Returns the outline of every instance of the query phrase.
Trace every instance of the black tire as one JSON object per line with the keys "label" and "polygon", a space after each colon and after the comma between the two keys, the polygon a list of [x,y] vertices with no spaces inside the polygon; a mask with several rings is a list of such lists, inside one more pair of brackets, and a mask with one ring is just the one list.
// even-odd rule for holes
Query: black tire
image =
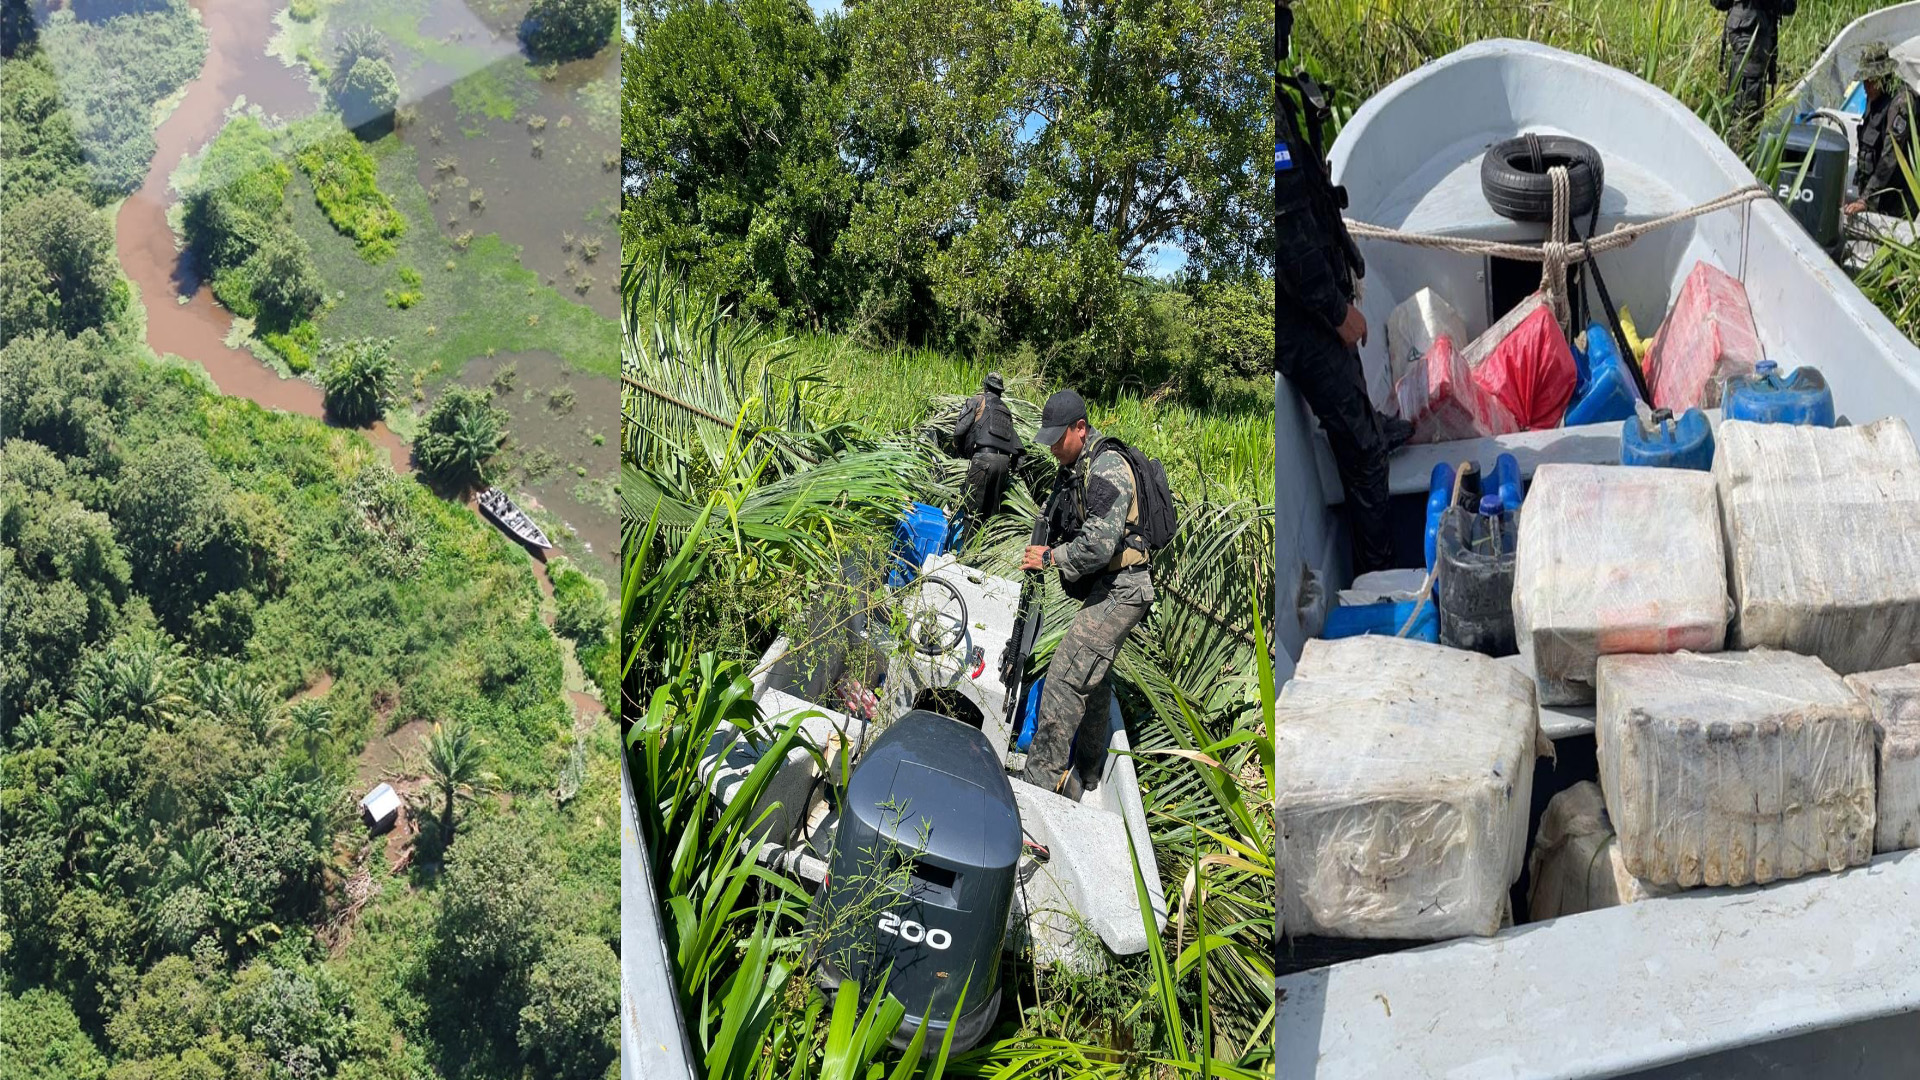
{"label": "black tire", "polygon": [[1546,170],[1557,165],[1568,166],[1570,194],[1569,217],[1576,220],[1589,217],[1604,186],[1604,167],[1599,153],[1590,145],[1568,136],[1521,136],[1495,144],[1484,155],[1481,171],[1482,190],[1491,208],[1506,219],[1527,222],[1551,222],[1552,212],[1552,186]]}

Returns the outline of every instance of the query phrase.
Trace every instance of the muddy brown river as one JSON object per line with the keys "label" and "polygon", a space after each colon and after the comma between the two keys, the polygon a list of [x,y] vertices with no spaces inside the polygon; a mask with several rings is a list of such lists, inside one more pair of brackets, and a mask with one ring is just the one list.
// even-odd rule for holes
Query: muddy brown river
{"label": "muddy brown river", "polygon": [[[265,407],[325,420],[321,389],[299,378],[283,378],[252,354],[225,344],[233,316],[215,302],[208,284],[200,280],[187,253],[176,248],[176,238],[167,221],[167,209],[176,201],[167,181],[184,156],[195,153],[219,132],[229,106],[241,96],[271,115],[290,118],[310,114],[318,105],[304,75],[266,55],[266,45],[275,30],[273,18],[285,0],[192,0],[208,31],[208,55],[200,74],[189,84],[183,101],[156,131],[157,152],[142,187],[122,204],[116,221],[116,244],[119,258],[147,311],[147,341],[157,354],[174,354],[204,366],[221,393],[251,400]],[[365,434],[388,451],[397,471],[410,472],[410,449],[378,420]]]}

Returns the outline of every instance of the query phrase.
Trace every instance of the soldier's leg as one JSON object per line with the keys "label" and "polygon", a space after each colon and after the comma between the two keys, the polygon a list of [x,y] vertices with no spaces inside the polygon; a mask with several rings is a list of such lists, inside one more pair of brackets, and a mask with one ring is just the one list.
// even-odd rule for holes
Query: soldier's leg
{"label": "soldier's leg", "polygon": [[1283,304],[1275,348],[1288,354],[1282,369],[1290,372],[1289,381],[1301,393],[1325,430],[1338,467],[1353,535],[1355,575],[1391,567],[1387,510],[1389,494],[1386,439],[1366,389],[1359,360],[1330,329],[1312,321],[1287,319]]}
{"label": "soldier's leg", "polygon": [[1002,508],[1009,479],[1011,459],[1010,455],[998,453],[985,454],[986,482],[984,486],[980,521],[998,514]]}
{"label": "soldier's leg", "polygon": [[1102,606],[1106,609],[1101,617],[1102,641],[1097,674],[1089,674],[1094,680],[1088,691],[1086,706],[1074,741],[1073,766],[1084,790],[1091,791],[1097,788],[1107,763],[1110,734],[1109,722],[1112,694],[1110,673],[1112,661],[1128,635],[1150,612],[1152,600],[1150,578],[1144,571],[1119,575]]}
{"label": "soldier's leg", "polygon": [[1120,640],[1145,614],[1144,607],[1138,604],[1138,592],[1117,589],[1096,595],[1079,611],[1055,651],[1049,665],[1036,720],[1036,730],[1022,779],[1049,790],[1062,790],[1076,733],[1085,724],[1091,697],[1105,678]]}

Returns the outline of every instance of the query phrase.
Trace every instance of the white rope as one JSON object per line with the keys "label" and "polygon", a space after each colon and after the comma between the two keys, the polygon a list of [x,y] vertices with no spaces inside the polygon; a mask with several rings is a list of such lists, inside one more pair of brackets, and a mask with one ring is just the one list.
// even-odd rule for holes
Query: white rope
{"label": "white rope", "polygon": [[1352,236],[1455,252],[1543,263],[1542,289],[1548,293],[1563,327],[1568,316],[1565,283],[1566,270],[1600,254],[1626,247],[1646,234],[1725,209],[1773,196],[1762,184],[1749,185],[1676,213],[1650,221],[1633,224],[1623,223],[1583,244],[1568,243],[1570,190],[1565,167],[1557,166],[1548,172],[1553,184],[1553,215],[1550,238],[1537,246],[1397,230],[1348,219],[1346,223]]}

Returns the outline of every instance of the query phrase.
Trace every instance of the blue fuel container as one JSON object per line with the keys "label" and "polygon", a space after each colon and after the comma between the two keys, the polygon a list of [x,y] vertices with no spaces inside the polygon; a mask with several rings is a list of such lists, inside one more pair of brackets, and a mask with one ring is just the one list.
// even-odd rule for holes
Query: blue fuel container
{"label": "blue fuel container", "polygon": [[1704,413],[1698,409],[1688,409],[1677,421],[1669,410],[1661,409],[1654,412],[1651,426],[1645,426],[1637,416],[1624,422],[1622,434],[1621,464],[1627,466],[1649,466],[1710,471],[1715,447],[1711,428]]}
{"label": "blue fuel container", "polygon": [[1523,491],[1520,470],[1516,458],[1511,453],[1503,453],[1497,456],[1493,473],[1493,493],[1498,494],[1503,510],[1509,514],[1519,510],[1523,500]]}
{"label": "blue fuel container", "polygon": [[1015,741],[1014,750],[1021,752],[1028,751],[1037,730],[1037,713],[1046,677],[1042,675],[1034,680],[1022,704],[1020,725]]}
{"label": "blue fuel container", "polygon": [[1830,388],[1819,369],[1804,366],[1796,369],[1790,377],[1781,378],[1774,361],[1764,360],[1756,365],[1754,374],[1729,382],[1723,404],[1724,419],[1825,427],[1832,427],[1835,422],[1835,412]]}
{"label": "blue fuel container", "polygon": [[940,554],[948,551],[949,525],[945,512],[938,507],[916,502],[910,504],[907,513],[896,525],[892,554],[894,564],[887,579],[889,586],[898,587],[912,580],[918,573],[920,567],[929,555]]}
{"label": "blue fuel container", "polygon": [[1455,476],[1453,466],[1443,462],[1434,466],[1430,477],[1429,499],[1427,505],[1424,549],[1427,569],[1431,572],[1435,559],[1436,539],[1440,518],[1449,504]]}
{"label": "blue fuel container", "polygon": [[1385,602],[1365,605],[1337,606],[1328,614],[1321,635],[1325,640],[1368,635],[1395,636],[1418,606],[1422,609],[1407,635],[1408,639],[1439,643],[1438,608],[1430,598],[1422,605],[1420,601]]}
{"label": "blue fuel container", "polygon": [[1595,322],[1588,327],[1585,363],[1579,363],[1581,354],[1576,353],[1579,381],[1571,403],[1564,416],[1563,426],[1620,421],[1634,417],[1638,393],[1629,369],[1610,333],[1602,324]]}
{"label": "blue fuel container", "polygon": [[[1434,466],[1431,474],[1426,518],[1425,545],[1426,568],[1430,571],[1434,568],[1437,538],[1441,518],[1450,503],[1455,477],[1455,467],[1444,462]],[[1491,475],[1486,480],[1487,494],[1497,494],[1505,512],[1510,514],[1519,510],[1524,496],[1523,485],[1517,459],[1509,452],[1497,456]]]}

